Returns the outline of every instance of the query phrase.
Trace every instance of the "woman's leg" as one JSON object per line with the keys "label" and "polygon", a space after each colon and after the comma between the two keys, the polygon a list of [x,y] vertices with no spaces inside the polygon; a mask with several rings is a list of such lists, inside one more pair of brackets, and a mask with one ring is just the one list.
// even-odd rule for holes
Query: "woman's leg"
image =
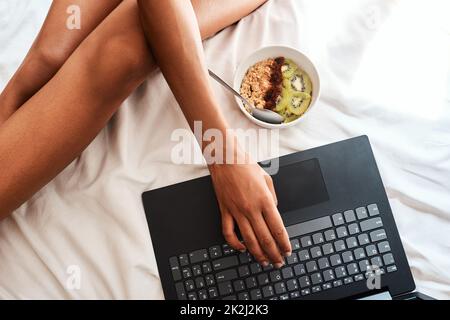
{"label": "woman's leg", "polygon": [[204,39],[211,37],[216,33],[238,21],[252,12],[268,0],[191,0],[199,24],[202,37]]}
{"label": "woman's leg", "polygon": [[[149,71],[155,68],[141,25],[136,0],[124,0],[79,46],[53,78],[10,117],[0,128],[0,196],[0,219],[15,209],[51,180],[82,152],[104,126],[127,96],[144,80]],[[202,5],[202,0],[196,0],[196,9],[203,13],[198,15],[202,34],[213,34],[224,27],[224,21],[219,22],[202,17],[209,12]],[[222,10],[223,16],[230,16],[229,25],[236,21],[235,7],[225,5],[229,12],[221,9],[222,0],[216,0],[214,10]],[[254,10],[258,7],[261,1],[249,0],[243,0],[239,2],[254,3]],[[244,10],[242,16],[246,15],[250,11]]]}
{"label": "woman's leg", "polygon": [[[95,1],[89,0],[57,0],[52,3],[49,12],[39,33],[21,65],[0,95],[0,125],[7,119],[23,104],[50,80],[83,40],[98,26],[100,22],[113,11],[122,0]],[[81,29],[69,30],[66,26],[66,19],[68,18],[67,9],[71,5],[76,5],[80,8],[81,16]]]}
{"label": "woman's leg", "polygon": [[[0,125],[5,121],[22,105],[50,80],[79,45],[118,5],[123,0],[94,1],[90,0],[59,0],[53,2],[42,27],[37,37],[21,65],[0,95]],[[238,1],[203,0],[192,0],[204,39],[235,22],[255,9],[266,0]],[[80,30],[70,30],[66,28],[67,8],[72,5],[76,5],[80,8],[82,25]]]}

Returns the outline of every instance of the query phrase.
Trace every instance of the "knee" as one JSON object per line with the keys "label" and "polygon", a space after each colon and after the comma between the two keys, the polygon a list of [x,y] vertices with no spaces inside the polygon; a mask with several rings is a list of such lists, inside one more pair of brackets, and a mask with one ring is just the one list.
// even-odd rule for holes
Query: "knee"
{"label": "knee", "polygon": [[129,82],[142,81],[151,69],[153,64],[150,52],[144,39],[139,37],[139,35],[125,35],[117,34],[99,41],[94,38],[85,41],[85,58],[89,67],[94,72],[104,72],[109,74],[113,82],[117,81],[121,84]]}
{"label": "knee", "polygon": [[48,43],[43,42],[38,39],[34,45],[31,51],[32,57],[43,66],[53,69],[58,70],[65,62],[71,54],[73,50],[64,46],[60,45],[52,45]]}

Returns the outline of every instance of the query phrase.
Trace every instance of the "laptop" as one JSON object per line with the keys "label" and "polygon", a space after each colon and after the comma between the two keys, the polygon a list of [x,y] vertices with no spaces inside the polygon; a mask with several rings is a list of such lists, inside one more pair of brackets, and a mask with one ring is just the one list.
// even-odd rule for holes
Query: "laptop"
{"label": "laptop", "polygon": [[414,291],[415,285],[387,197],[368,138],[363,136],[278,158],[279,170],[273,179],[279,202],[278,206],[289,235],[293,252],[282,269],[276,269],[271,265],[262,268],[249,253],[237,252],[225,243],[221,233],[220,213],[210,177],[205,177],[144,193],[142,197],[165,298],[176,300],[197,300],[220,299],[224,300],[351,299],[426,299],[430,298]]}

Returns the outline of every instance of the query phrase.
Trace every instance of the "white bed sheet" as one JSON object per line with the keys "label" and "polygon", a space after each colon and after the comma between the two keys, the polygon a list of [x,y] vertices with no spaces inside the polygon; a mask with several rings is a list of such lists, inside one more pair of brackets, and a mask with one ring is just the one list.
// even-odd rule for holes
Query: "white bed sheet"
{"label": "white bed sheet", "polygon": [[[450,72],[450,28],[444,14],[449,12],[446,1],[318,0],[270,0],[267,4],[235,26],[228,28],[204,44],[210,67],[230,82],[239,61],[256,49],[268,44],[285,44],[302,49],[317,62],[323,84],[323,95],[315,110],[305,122],[298,126],[281,132],[281,155],[362,134],[370,137],[419,291],[441,298],[450,298]],[[82,299],[163,299],[151,242],[140,198],[143,191],[190,179],[207,173],[204,166],[178,166],[171,163],[171,131],[188,127],[163,77],[155,72],[125,103],[107,127],[81,156],[52,182],[10,217],[0,223],[0,298]],[[45,17],[49,1],[1,0],[0,8],[0,89],[4,86],[21,61]],[[225,115],[234,128],[253,128],[252,124],[237,109],[234,99],[219,87],[215,87]],[[81,288],[71,287],[71,265],[80,270]]]}

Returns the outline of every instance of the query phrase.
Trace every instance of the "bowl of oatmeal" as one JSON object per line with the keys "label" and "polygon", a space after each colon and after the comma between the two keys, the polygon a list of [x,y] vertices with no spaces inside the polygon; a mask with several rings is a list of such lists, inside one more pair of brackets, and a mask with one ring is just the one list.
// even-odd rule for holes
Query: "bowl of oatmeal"
{"label": "bowl of oatmeal", "polygon": [[234,88],[245,98],[257,108],[271,110],[281,115],[286,120],[281,124],[270,124],[254,118],[239,98],[236,99],[241,110],[252,122],[269,129],[290,127],[302,121],[310,112],[315,105],[320,95],[320,81],[318,72],[314,65],[308,57],[296,49],[283,46],[270,46],[258,50],[242,61],[235,74],[234,81]]}

